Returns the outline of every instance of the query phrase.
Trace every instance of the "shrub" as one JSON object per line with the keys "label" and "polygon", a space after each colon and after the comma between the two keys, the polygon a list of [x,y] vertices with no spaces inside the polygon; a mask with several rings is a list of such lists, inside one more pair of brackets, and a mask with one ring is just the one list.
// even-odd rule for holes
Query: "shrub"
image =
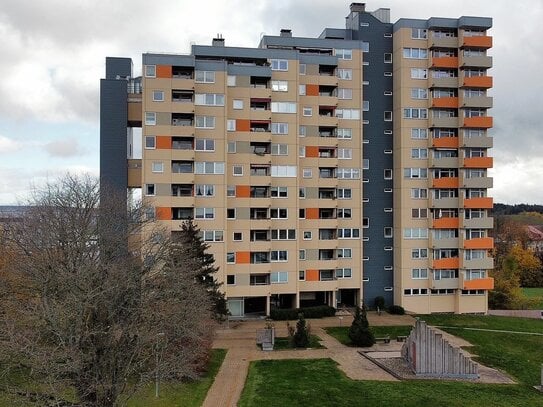
{"label": "shrub", "polygon": [[369,328],[369,324],[367,319],[365,306],[363,305],[362,310],[358,307],[356,308],[356,312],[351,326],[348,334],[352,344],[356,346],[369,347],[375,344],[375,338],[372,332]]}
{"label": "shrub", "polygon": [[292,335],[292,340],[294,347],[301,348],[308,348],[310,341],[310,327],[306,323],[303,313],[299,313],[299,318],[296,325],[296,329],[293,336]]}
{"label": "shrub", "polygon": [[374,305],[375,309],[384,310],[385,308],[385,300],[383,296],[376,296],[374,300]]}
{"label": "shrub", "polygon": [[388,308],[388,311],[390,314],[403,315],[405,314],[405,311],[403,307],[398,305],[393,305]]}
{"label": "shrub", "polygon": [[274,320],[296,320],[301,312],[304,316],[304,318],[318,318],[334,316],[336,311],[335,308],[325,305],[320,306],[295,309],[272,309],[270,313],[270,318]]}

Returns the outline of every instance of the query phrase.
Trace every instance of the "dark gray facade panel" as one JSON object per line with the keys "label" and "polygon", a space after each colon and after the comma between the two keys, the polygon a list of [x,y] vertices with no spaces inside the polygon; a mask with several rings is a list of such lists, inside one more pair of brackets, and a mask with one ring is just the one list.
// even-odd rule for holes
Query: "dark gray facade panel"
{"label": "dark gray facade panel", "polygon": [[492,27],[492,18],[484,17],[477,17],[463,16],[458,19],[433,17],[427,20],[419,19],[407,19],[403,18],[394,23],[394,32],[402,28],[465,28],[488,29]]}
{"label": "dark gray facade panel", "polygon": [[296,51],[292,50],[271,49],[253,48],[231,47],[219,47],[196,45],[192,45],[192,53],[196,58],[201,57],[231,58],[244,59],[266,59],[273,58],[296,59]]}
{"label": "dark gray facade panel", "polygon": [[227,73],[233,75],[253,76],[266,77],[272,77],[272,72],[270,66],[248,66],[228,64],[227,68]]}
{"label": "dark gray facade panel", "polygon": [[105,79],[115,79],[118,77],[122,77],[124,78],[131,77],[132,73],[132,61],[130,58],[116,57],[106,57],[106,74]]}
{"label": "dark gray facade panel", "polygon": [[351,39],[347,37],[347,33],[345,29],[329,28],[325,28],[321,34],[319,36],[320,39],[339,39],[348,40]]}
{"label": "dark gray facade panel", "polygon": [[227,67],[227,65],[225,61],[202,61],[196,60],[195,63],[195,69],[197,70],[214,71],[226,71]]}
{"label": "dark gray facade panel", "polygon": [[324,55],[315,55],[303,54],[299,54],[299,60],[301,63],[321,65],[326,65],[337,66],[338,62],[338,58],[336,56]]}
{"label": "dark gray facade panel", "polygon": [[458,26],[464,28],[474,28],[491,29],[493,22],[492,18],[486,17],[481,17],[463,16],[458,19]]}
{"label": "dark gray facade panel", "polygon": [[102,186],[109,186],[122,191],[126,191],[127,187],[127,123],[128,119],[127,88],[127,81],[121,80],[102,79],[100,85],[100,182]]}
{"label": "dark gray facade panel", "polygon": [[363,45],[358,41],[354,40],[334,39],[309,38],[293,37],[267,36],[263,36],[261,43],[267,46],[285,46],[304,48],[341,48],[360,49]]}
{"label": "dark gray facade panel", "polygon": [[177,55],[155,54],[143,54],[142,59],[143,65],[168,65],[184,67],[193,67],[195,63],[195,58],[191,55]]}

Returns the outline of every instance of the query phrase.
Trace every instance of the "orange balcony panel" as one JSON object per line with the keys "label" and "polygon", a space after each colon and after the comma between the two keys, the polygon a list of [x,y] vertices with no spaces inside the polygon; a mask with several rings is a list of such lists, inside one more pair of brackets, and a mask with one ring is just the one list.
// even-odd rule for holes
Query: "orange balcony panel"
{"label": "orange balcony panel", "polygon": [[319,281],[319,270],[306,270],[305,275],[306,282],[307,281]]}
{"label": "orange balcony panel", "polygon": [[236,122],[236,131],[243,132],[247,131],[246,132],[250,131],[250,121],[247,119],[237,119]]}
{"label": "orange balcony panel", "polygon": [[249,264],[250,262],[250,252],[248,251],[239,251],[241,252],[236,252],[236,264]]}
{"label": "orange balcony panel", "polygon": [[482,197],[480,198],[470,198],[464,199],[464,208],[475,209],[492,209],[493,207],[493,198],[489,197]]}
{"label": "orange balcony panel", "polygon": [[444,217],[446,218],[434,219],[432,224],[432,228],[437,229],[458,229],[459,227],[459,218],[451,217]]}
{"label": "orange balcony panel", "polygon": [[464,162],[463,166],[467,168],[493,168],[493,157],[472,157],[470,158],[464,158]]}
{"label": "orange balcony panel", "polygon": [[452,148],[458,148],[459,146],[459,137],[443,137],[441,138],[433,138],[432,141],[432,145],[433,147]]}
{"label": "orange balcony panel", "polygon": [[432,268],[435,269],[458,269],[459,267],[459,258],[457,257],[453,257],[451,258],[437,259],[433,260],[432,264]]}
{"label": "orange balcony panel", "polygon": [[170,149],[172,148],[171,143],[171,137],[169,136],[156,136],[156,149]]}
{"label": "orange balcony panel", "polygon": [[249,198],[250,196],[250,186],[248,185],[236,185],[236,198]]}
{"label": "orange balcony panel", "polygon": [[457,177],[445,177],[443,178],[439,178],[433,179],[432,186],[432,187],[437,188],[459,188],[459,178]]}
{"label": "orange balcony panel", "polygon": [[317,146],[306,146],[305,149],[305,156],[309,158],[315,158],[319,156],[319,147]]}
{"label": "orange balcony panel", "polygon": [[464,249],[493,249],[494,247],[494,242],[493,238],[487,237],[485,238],[476,238],[472,239],[464,240]]}
{"label": "orange balcony panel", "polygon": [[156,77],[159,78],[172,78],[172,66],[170,65],[157,65],[156,68]]}
{"label": "orange balcony panel", "polygon": [[433,98],[432,101],[432,107],[443,108],[458,108],[459,104],[458,99],[458,97],[442,97],[440,98]]}
{"label": "orange balcony panel", "polygon": [[319,96],[319,85],[313,84],[307,84],[306,87],[306,96]]}
{"label": "orange balcony panel", "polygon": [[482,117],[468,117],[464,118],[463,125],[463,127],[474,128],[489,128],[493,127],[493,118],[489,116],[486,116]]}
{"label": "orange balcony panel", "polygon": [[305,217],[306,215],[306,219],[319,219],[319,208],[307,208],[305,212],[306,212]]}
{"label": "orange balcony panel", "polygon": [[469,280],[464,280],[463,283],[463,289],[467,290],[470,289],[479,289],[490,290],[494,289],[494,278],[490,277],[486,278],[477,279]]}
{"label": "orange balcony panel", "polygon": [[475,76],[473,77],[464,77],[463,84],[464,87],[487,88],[491,88],[493,85],[493,78],[490,76]]}
{"label": "orange balcony panel", "polygon": [[156,219],[161,220],[171,220],[172,218],[172,211],[170,207],[156,207]]}
{"label": "orange balcony panel", "polygon": [[432,67],[445,68],[458,68],[458,57],[434,57],[436,58],[432,58]]}
{"label": "orange balcony panel", "polygon": [[477,36],[473,37],[463,37],[463,42],[462,46],[465,47],[488,48],[491,48],[493,43],[493,37],[491,36]]}

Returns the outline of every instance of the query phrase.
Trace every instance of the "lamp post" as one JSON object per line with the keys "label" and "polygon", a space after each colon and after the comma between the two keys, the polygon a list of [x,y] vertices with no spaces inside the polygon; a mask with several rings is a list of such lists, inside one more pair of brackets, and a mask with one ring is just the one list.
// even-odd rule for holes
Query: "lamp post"
{"label": "lamp post", "polygon": [[155,397],[158,398],[159,396],[159,365],[160,361],[159,354],[159,338],[164,336],[166,334],[162,332],[161,333],[157,333],[156,338],[156,358],[155,363],[156,361],[155,378]]}

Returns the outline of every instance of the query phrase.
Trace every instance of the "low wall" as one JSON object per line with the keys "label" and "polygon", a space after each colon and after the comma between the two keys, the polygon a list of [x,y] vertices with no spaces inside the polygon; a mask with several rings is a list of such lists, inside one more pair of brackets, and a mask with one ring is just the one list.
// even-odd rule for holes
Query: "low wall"
{"label": "low wall", "polygon": [[488,309],[488,315],[502,316],[515,317],[531,318],[538,319],[543,319],[543,310],[492,310]]}

